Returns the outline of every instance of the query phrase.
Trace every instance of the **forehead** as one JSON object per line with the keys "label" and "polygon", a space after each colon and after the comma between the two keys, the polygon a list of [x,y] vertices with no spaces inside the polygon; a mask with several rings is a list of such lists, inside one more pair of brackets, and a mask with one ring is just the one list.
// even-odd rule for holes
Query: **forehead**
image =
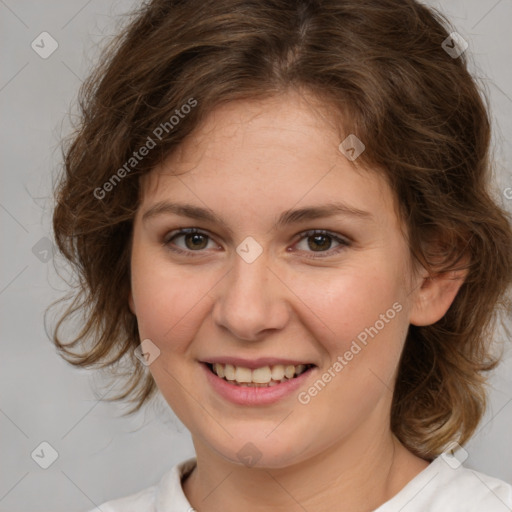
{"label": "forehead", "polygon": [[313,101],[297,94],[288,94],[262,100],[238,101],[225,104],[213,110],[201,125],[163,162],[142,179],[143,205],[178,198],[214,209],[221,208],[235,214],[237,205],[261,215],[272,207],[277,211],[297,206],[342,201],[362,210],[371,210],[379,217],[394,212],[394,200],[384,177],[375,170],[362,168],[355,162],[350,161],[339,151],[340,135],[332,119]]}

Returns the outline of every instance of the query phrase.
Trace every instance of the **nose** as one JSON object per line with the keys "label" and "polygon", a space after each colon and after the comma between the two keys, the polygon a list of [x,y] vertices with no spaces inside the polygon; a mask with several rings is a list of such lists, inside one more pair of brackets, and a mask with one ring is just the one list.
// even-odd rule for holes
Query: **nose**
{"label": "nose", "polygon": [[214,296],[213,319],[216,325],[228,330],[237,339],[248,341],[257,341],[274,330],[279,330],[284,328],[290,317],[289,291],[280,279],[275,275],[279,273],[273,269],[264,251],[254,262],[248,263],[236,253],[232,268],[214,290]]}

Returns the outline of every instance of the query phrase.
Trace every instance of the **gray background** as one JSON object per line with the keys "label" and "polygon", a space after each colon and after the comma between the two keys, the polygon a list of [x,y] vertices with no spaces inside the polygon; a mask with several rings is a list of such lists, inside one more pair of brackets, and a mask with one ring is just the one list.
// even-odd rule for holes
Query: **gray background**
{"label": "gray background", "polygon": [[[0,276],[0,315],[2,356],[0,362],[2,393],[0,406],[1,450],[0,511],[43,511],[62,512],[86,510],[109,499],[130,494],[158,482],[161,475],[176,463],[194,454],[189,434],[161,399],[151,408],[131,418],[119,417],[127,408],[99,400],[108,389],[99,387],[103,381],[97,372],[77,370],[59,358],[45,333],[42,314],[51,301],[61,296],[66,287],[55,274],[46,237],[50,237],[52,179],[60,162],[59,139],[70,129],[66,114],[71,111],[77,90],[105,40],[122,20],[119,15],[137,3],[125,1],[73,0],[64,1],[0,0],[1,73],[0,77],[1,153],[0,223],[3,243]],[[440,0],[430,2],[448,15],[459,32],[469,43],[473,71],[485,84],[490,95],[495,127],[495,154],[497,162],[496,196],[510,211],[512,203],[503,193],[512,183],[510,171],[512,123],[512,0]],[[465,465],[512,483],[512,352],[506,347],[504,362],[493,376],[489,410],[477,434],[466,447],[469,457]],[[50,33],[60,46],[49,58],[43,59],[31,48],[31,44],[42,31]],[[60,454],[48,469],[42,469],[30,455],[45,440]]]}

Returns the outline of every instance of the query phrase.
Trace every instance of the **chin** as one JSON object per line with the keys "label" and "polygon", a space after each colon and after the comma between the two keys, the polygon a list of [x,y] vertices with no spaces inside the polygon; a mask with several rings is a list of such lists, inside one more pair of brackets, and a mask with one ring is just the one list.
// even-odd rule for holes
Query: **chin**
{"label": "chin", "polygon": [[283,443],[282,437],[278,436],[273,439],[266,437],[264,433],[259,438],[249,432],[244,435],[239,435],[222,445],[212,446],[217,453],[228,462],[256,469],[272,468],[277,469],[288,467],[304,460],[308,458],[304,452],[298,453],[297,448],[303,446],[304,440],[294,442],[292,436],[286,436],[289,443]]}

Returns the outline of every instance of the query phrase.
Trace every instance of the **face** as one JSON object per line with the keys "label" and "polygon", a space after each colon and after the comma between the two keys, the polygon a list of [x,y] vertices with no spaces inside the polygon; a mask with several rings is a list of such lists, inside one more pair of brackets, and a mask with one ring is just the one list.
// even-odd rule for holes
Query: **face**
{"label": "face", "polygon": [[[194,437],[216,455],[239,464],[244,453],[254,453],[258,466],[284,467],[318,455],[345,442],[371,438],[388,427],[393,381],[410,320],[415,285],[410,273],[410,256],[395,211],[391,190],[378,173],[358,169],[339,151],[340,136],[303,98],[291,93],[270,100],[234,102],[215,110],[203,125],[170,157],[144,179],[142,201],[135,218],[132,251],[132,291],[129,303],[138,321],[141,340],[149,339],[160,353],[148,367],[163,396]],[[248,386],[226,381],[234,375],[239,380],[273,381],[272,385]],[[289,365],[287,376],[305,372],[278,384]],[[220,363],[214,367],[224,378],[214,375],[207,363]]]}

